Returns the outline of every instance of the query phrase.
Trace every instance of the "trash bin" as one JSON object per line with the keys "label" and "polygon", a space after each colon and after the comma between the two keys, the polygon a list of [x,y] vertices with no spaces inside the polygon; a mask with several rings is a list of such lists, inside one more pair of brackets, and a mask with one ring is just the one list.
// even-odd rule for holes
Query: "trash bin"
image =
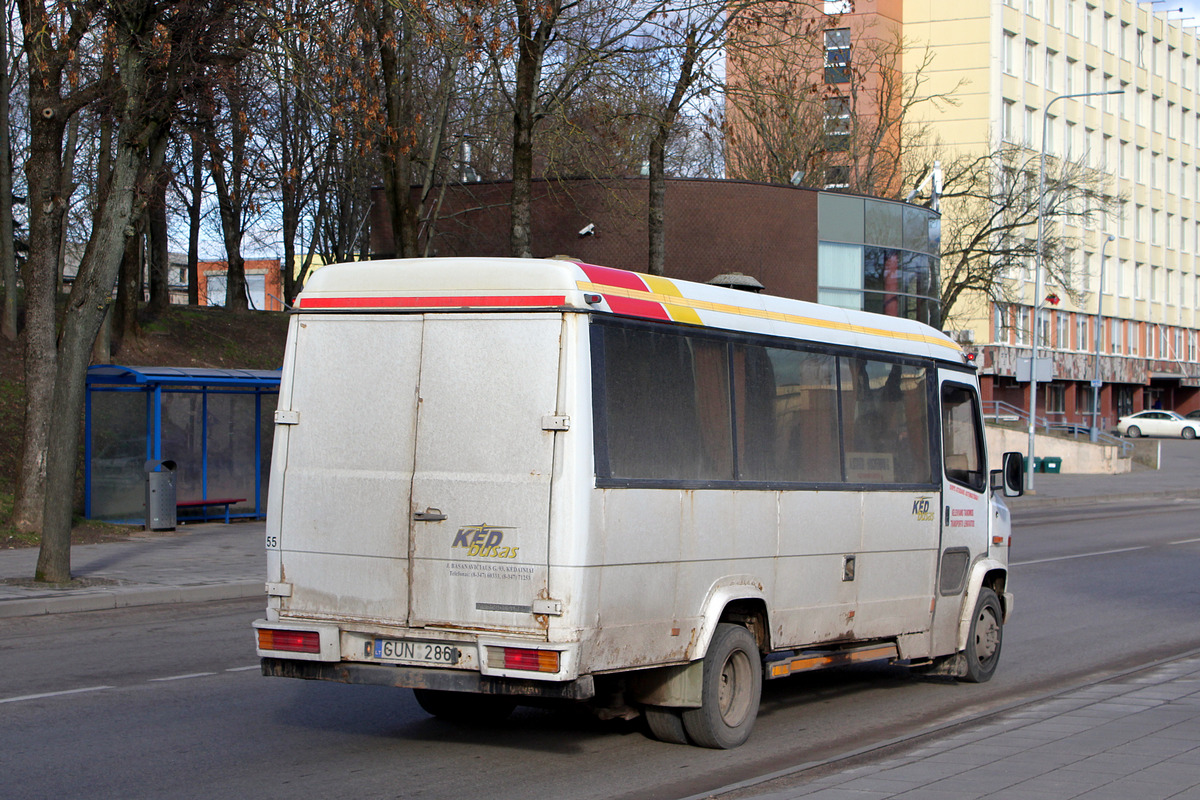
{"label": "trash bin", "polygon": [[145,513],[145,529],[152,531],[176,530],[176,505],[175,462],[170,460],[147,460],[144,467],[146,474]]}
{"label": "trash bin", "polygon": [[[1043,472],[1043,458],[1034,456],[1034,461],[1033,472]],[[1022,465],[1023,471],[1027,474],[1029,474],[1029,460],[1027,456],[1022,458]]]}
{"label": "trash bin", "polygon": [[1040,471],[1046,473],[1058,474],[1061,473],[1062,459],[1061,457],[1046,457],[1041,459],[1041,466]]}

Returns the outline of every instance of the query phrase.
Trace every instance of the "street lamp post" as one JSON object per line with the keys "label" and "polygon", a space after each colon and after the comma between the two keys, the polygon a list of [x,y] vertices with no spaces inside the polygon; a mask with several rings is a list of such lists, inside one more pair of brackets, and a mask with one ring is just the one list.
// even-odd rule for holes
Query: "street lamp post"
{"label": "street lamp post", "polygon": [[1123,94],[1124,90],[1117,90],[1065,94],[1052,98],[1043,109],[1043,121],[1039,163],[1039,186],[1037,216],[1037,239],[1034,300],[1032,319],[1032,350],[1031,354],[1029,418],[1028,431],[1027,488],[1031,493],[1034,489],[1035,441],[1037,397],[1038,340],[1040,316],[1042,308],[1042,281],[1045,197],[1045,163],[1047,132],[1050,107],[1059,100],[1093,96]]}
{"label": "street lamp post", "polygon": [[1103,318],[1103,300],[1105,276],[1105,252],[1109,243],[1115,241],[1115,235],[1108,234],[1102,245],[1100,261],[1100,274],[1095,331],[1093,339],[1094,343],[1093,372],[1092,385],[1093,401],[1092,423],[1089,440],[1094,443],[1098,441],[1099,397],[1101,383],[1099,373],[1101,346],[1101,330]]}

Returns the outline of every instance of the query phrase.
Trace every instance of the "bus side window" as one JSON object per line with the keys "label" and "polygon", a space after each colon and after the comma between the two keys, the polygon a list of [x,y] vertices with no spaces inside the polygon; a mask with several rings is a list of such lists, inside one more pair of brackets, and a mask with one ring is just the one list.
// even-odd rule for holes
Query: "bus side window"
{"label": "bus side window", "polygon": [[922,484],[931,482],[930,417],[928,406],[928,369],[920,366],[843,356],[840,360],[843,432],[846,455],[847,480],[854,483]]}
{"label": "bus side window", "polygon": [[946,383],[942,388],[942,410],[943,454],[945,474],[951,480],[965,485],[977,491],[983,491],[986,477],[981,447],[981,433],[978,426],[977,394],[967,386]]}

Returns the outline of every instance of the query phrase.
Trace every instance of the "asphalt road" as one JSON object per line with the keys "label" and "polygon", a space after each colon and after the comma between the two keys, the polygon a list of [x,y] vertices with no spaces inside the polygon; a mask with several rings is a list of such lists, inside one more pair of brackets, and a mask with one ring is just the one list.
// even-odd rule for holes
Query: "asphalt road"
{"label": "asphalt road", "polygon": [[726,752],[661,744],[645,736],[639,722],[599,721],[576,711],[525,709],[500,728],[463,728],[426,717],[408,691],[267,679],[258,675],[249,622],[261,614],[258,602],[228,602],[6,620],[0,623],[0,779],[3,797],[176,798],[215,797],[303,798],[321,796],[432,798],[458,797],[680,798],[983,712],[1200,646],[1200,501],[1018,513],[1013,551],[1016,612],[1007,630],[1001,666],[993,682],[974,686],[910,675],[903,669],[879,666],[827,671],[767,683],[758,727],[747,746]]}

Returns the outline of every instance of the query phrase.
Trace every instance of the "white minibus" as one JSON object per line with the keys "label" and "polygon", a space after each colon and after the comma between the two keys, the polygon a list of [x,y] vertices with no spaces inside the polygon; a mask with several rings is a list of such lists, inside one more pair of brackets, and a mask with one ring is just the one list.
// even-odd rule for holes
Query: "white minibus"
{"label": "white minibus", "polygon": [[1009,513],[1001,497],[1021,494],[1021,456],[1005,453],[1002,469],[989,470],[975,368],[953,340],[918,322],[562,260],[480,258],[391,260],[326,266],[314,274],[294,306],[280,388],[267,515],[268,609],[255,628],[264,675],[413,688],[422,707],[433,715],[466,720],[503,717],[517,704],[577,700],[608,716],[644,715],[652,734],[665,741],[728,749],[745,741],[754,725],[763,681],[825,666],[880,659],[976,682],[990,679],[1000,655],[1003,625],[1013,606],[1008,579]]}

